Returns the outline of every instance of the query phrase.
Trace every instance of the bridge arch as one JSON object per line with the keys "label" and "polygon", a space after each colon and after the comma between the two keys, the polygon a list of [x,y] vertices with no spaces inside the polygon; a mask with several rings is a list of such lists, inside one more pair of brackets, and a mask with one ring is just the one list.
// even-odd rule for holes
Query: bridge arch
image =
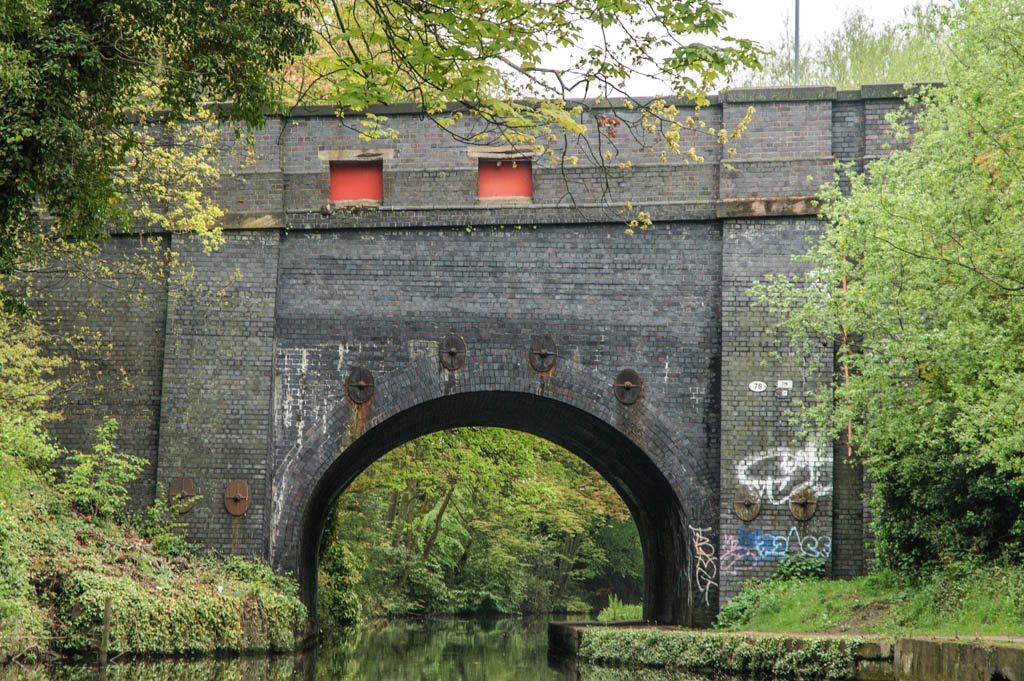
{"label": "bridge arch", "polygon": [[424,356],[392,372],[377,374],[374,400],[362,406],[342,400],[307,429],[276,469],[273,485],[268,554],[276,569],[293,571],[299,579],[303,600],[312,607],[316,599],[316,568],[321,537],[331,504],[362,471],[387,452],[419,436],[444,429],[468,426],[495,426],[529,432],[554,442],[585,460],[610,482],[630,509],[640,534],[645,566],[645,619],[662,623],[707,624],[717,608],[717,588],[713,580],[696,579],[692,527],[703,528],[704,537],[717,536],[717,477],[706,461],[689,453],[686,445],[645,398],[630,406],[617,403],[612,388],[615,376],[606,376],[563,357],[548,375],[532,372],[525,357],[496,352],[469,358],[464,369],[445,371],[435,357]]}

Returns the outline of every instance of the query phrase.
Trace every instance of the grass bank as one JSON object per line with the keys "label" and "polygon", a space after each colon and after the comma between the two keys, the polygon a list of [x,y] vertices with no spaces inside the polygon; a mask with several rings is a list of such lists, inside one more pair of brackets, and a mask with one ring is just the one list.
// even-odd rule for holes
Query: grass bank
{"label": "grass bank", "polygon": [[306,625],[307,611],[298,599],[295,582],[273,575],[267,567],[238,559],[223,559],[195,554],[181,543],[169,552],[166,535],[160,543],[132,528],[75,511],[67,495],[55,486],[46,471],[29,466],[11,438],[0,440],[0,661],[31,659],[69,653],[90,653],[97,650],[106,600],[111,601],[110,653],[164,655],[285,650],[294,648]]}
{"label": "grass bank", "polygon": [[747,583],[741,593],[722,608],[718,618],[718,629],[800,633],[871,634],[896,638],[918,635],[1024,637],[1024,566],[996,565],[966,561],[945,566],[914,577],[883,571],[848,581],[832,581],[821,579],[771,579]]}

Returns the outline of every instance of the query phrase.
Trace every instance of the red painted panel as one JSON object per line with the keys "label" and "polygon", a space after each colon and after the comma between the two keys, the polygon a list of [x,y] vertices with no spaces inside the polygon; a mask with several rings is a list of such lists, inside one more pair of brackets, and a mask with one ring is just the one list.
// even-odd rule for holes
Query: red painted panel
{"label": "red painted panel", "polygon": [[482,198],[491,197],[532,197],[533,192],[532,171],[532,161],[522,159],[512,160],[498,160],[480,159],[478,170],[478,196]]}
{"label": "red painted panel", "polygon": [[383,200],[383,182],[382,161],[330,162],[330,200],[335,201],[358,200],[362,199]]}

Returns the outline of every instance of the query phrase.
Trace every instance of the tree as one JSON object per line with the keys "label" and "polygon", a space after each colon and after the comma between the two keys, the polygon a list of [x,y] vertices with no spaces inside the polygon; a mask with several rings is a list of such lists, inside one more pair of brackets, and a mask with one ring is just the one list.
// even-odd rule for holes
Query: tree
{"label": "tree", "polygon": [[[760,286],[761,297],[783,315],[786,331],[799,349],[830,338],[838,344],[838,366],[849,368],[848,380],[840,372],[834,394],[822,390],[801,416],[807,430],[843,435],[852,424],[852,444],[873,479],[877,553],[883,564],[909,568],[970,556],[1024,556],[1024,318],[1024,131],[1020,84],[1024,79],[1024,4],[1021,0],[965,0],[945,20],[949,38],[947,85],[913,98],[902,119],[916,126],[911,146],[870,164],[865,176],[854,176],[848,197],[833,186],[824,193],[825,235],[806,256],[811,271],[800,280],[776,280]],[[902,136],[910,134],[907,125],[895,126]]]}
{"label": "tree", "polygon": [[[831,85],[840,88],[854,88],[871,83],[894,83],[931,82],[943,80],[947,55],[944,51],[945,29],[942,17],[944,10],[934,3],[912,7],[904,21],[879,27],[861,8],[846,15],[841,26],[823,39],[810,46],[801,45],[800,78],[801,85]],[[762,57],[762,69],[758,71],[743,70],[734,81],[741,87],[793,85],[794,37],[788,33]]]}
{"label": "tree", "polygon": [[511,0],[502,3],[455,0],[429,4],[375,0],[342,3],[335,0],[317,0],[311,4],[311,25],[318,46],[310,59],[303,60],[286,81],[297,101],[326,101],[357,112],[372,104],[413,103],[430,115],[442,114],[454,102],[485,119],[515,129],[538,121],[567,123],[562,104],[567,98],[627,96],[626,80],[640,76],[657,80],[666,94],[687,97],[702,106],[713,83],[742,66],[756,66],[758,52],[750,40],[724,37],[716,47],[693,42],[693,37],[719,37],[730,15],[714,0],[687,0],[678,3],[664,2]]}
{"label": "tree", "polygon": [[642,561],[635,528],[621,499],[600,475],[577,457],[545,440],[520,432],[489,428],[465,428],[426,435],[389,453],[363,473],[339,499],[327,525],[321,548],[320,610],[323,620],[350,619],[359,611],[378,616],[415,612],[546,611],[570,606],[583,607],[583,586],[611,577],[616,586],[642,587]]}
{"label": "tree", "polygon": [[309,30],[303,23],[300,7],[284,0],[260,1],[133,0],[125,3],[108,0],[12,0],[0,7],[0,173],[0,300],[8,310],[24,302],[6,281],[25,259],[25,251],[38,242],[39,235],[93,241],[125,221],[123,186],[115,182],[118,171],[145,143],[133,125],[150,108],[166,109],[171,120],[196,110],[198,103],[211,98],[232,100],[231,118],[254,125],[261,123],[266,107],[274,101],[275,73],[310,45]]}

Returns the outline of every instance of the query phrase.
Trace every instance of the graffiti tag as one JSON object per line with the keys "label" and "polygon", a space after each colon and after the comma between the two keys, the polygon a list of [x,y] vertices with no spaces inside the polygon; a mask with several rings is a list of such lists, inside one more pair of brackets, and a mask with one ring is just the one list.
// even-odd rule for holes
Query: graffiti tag
{"label": "graffiti tag", "polygon": [[826,559],[831,555],[832,545],[832,537],[825,535],[804,535],[794,526],[786,532],[778,533],[766,530],[738,528],[736,537],[726,537],[723,542],[722,565],[723,570],[734,570],[740,561],[747,560],[757,564],[767,562],[784,560],[788,555],[797,555],[813,558]]}
{"label": "graffiti tag", "polygon": [[802,448],[780,447],[772,448],[747,456],[736,465],[736,475],[739,484],[756,490],[764,502],[776,505],[788,504],[793,493],[803,487],[810,487],[819,498],[832,492],[832,485],[826,476],[826,458],[814,443],[806,443]]}
{"label": "graffiti tag", "polygon": [[712,528],[698,528],[691,525],[692,538],[696,563],[696,583],[698,591],[704,595],[706,605],[710,605],[711,588],[717,587],[717,579],[718,569],[715,554],[715,548],[708,535]]}

